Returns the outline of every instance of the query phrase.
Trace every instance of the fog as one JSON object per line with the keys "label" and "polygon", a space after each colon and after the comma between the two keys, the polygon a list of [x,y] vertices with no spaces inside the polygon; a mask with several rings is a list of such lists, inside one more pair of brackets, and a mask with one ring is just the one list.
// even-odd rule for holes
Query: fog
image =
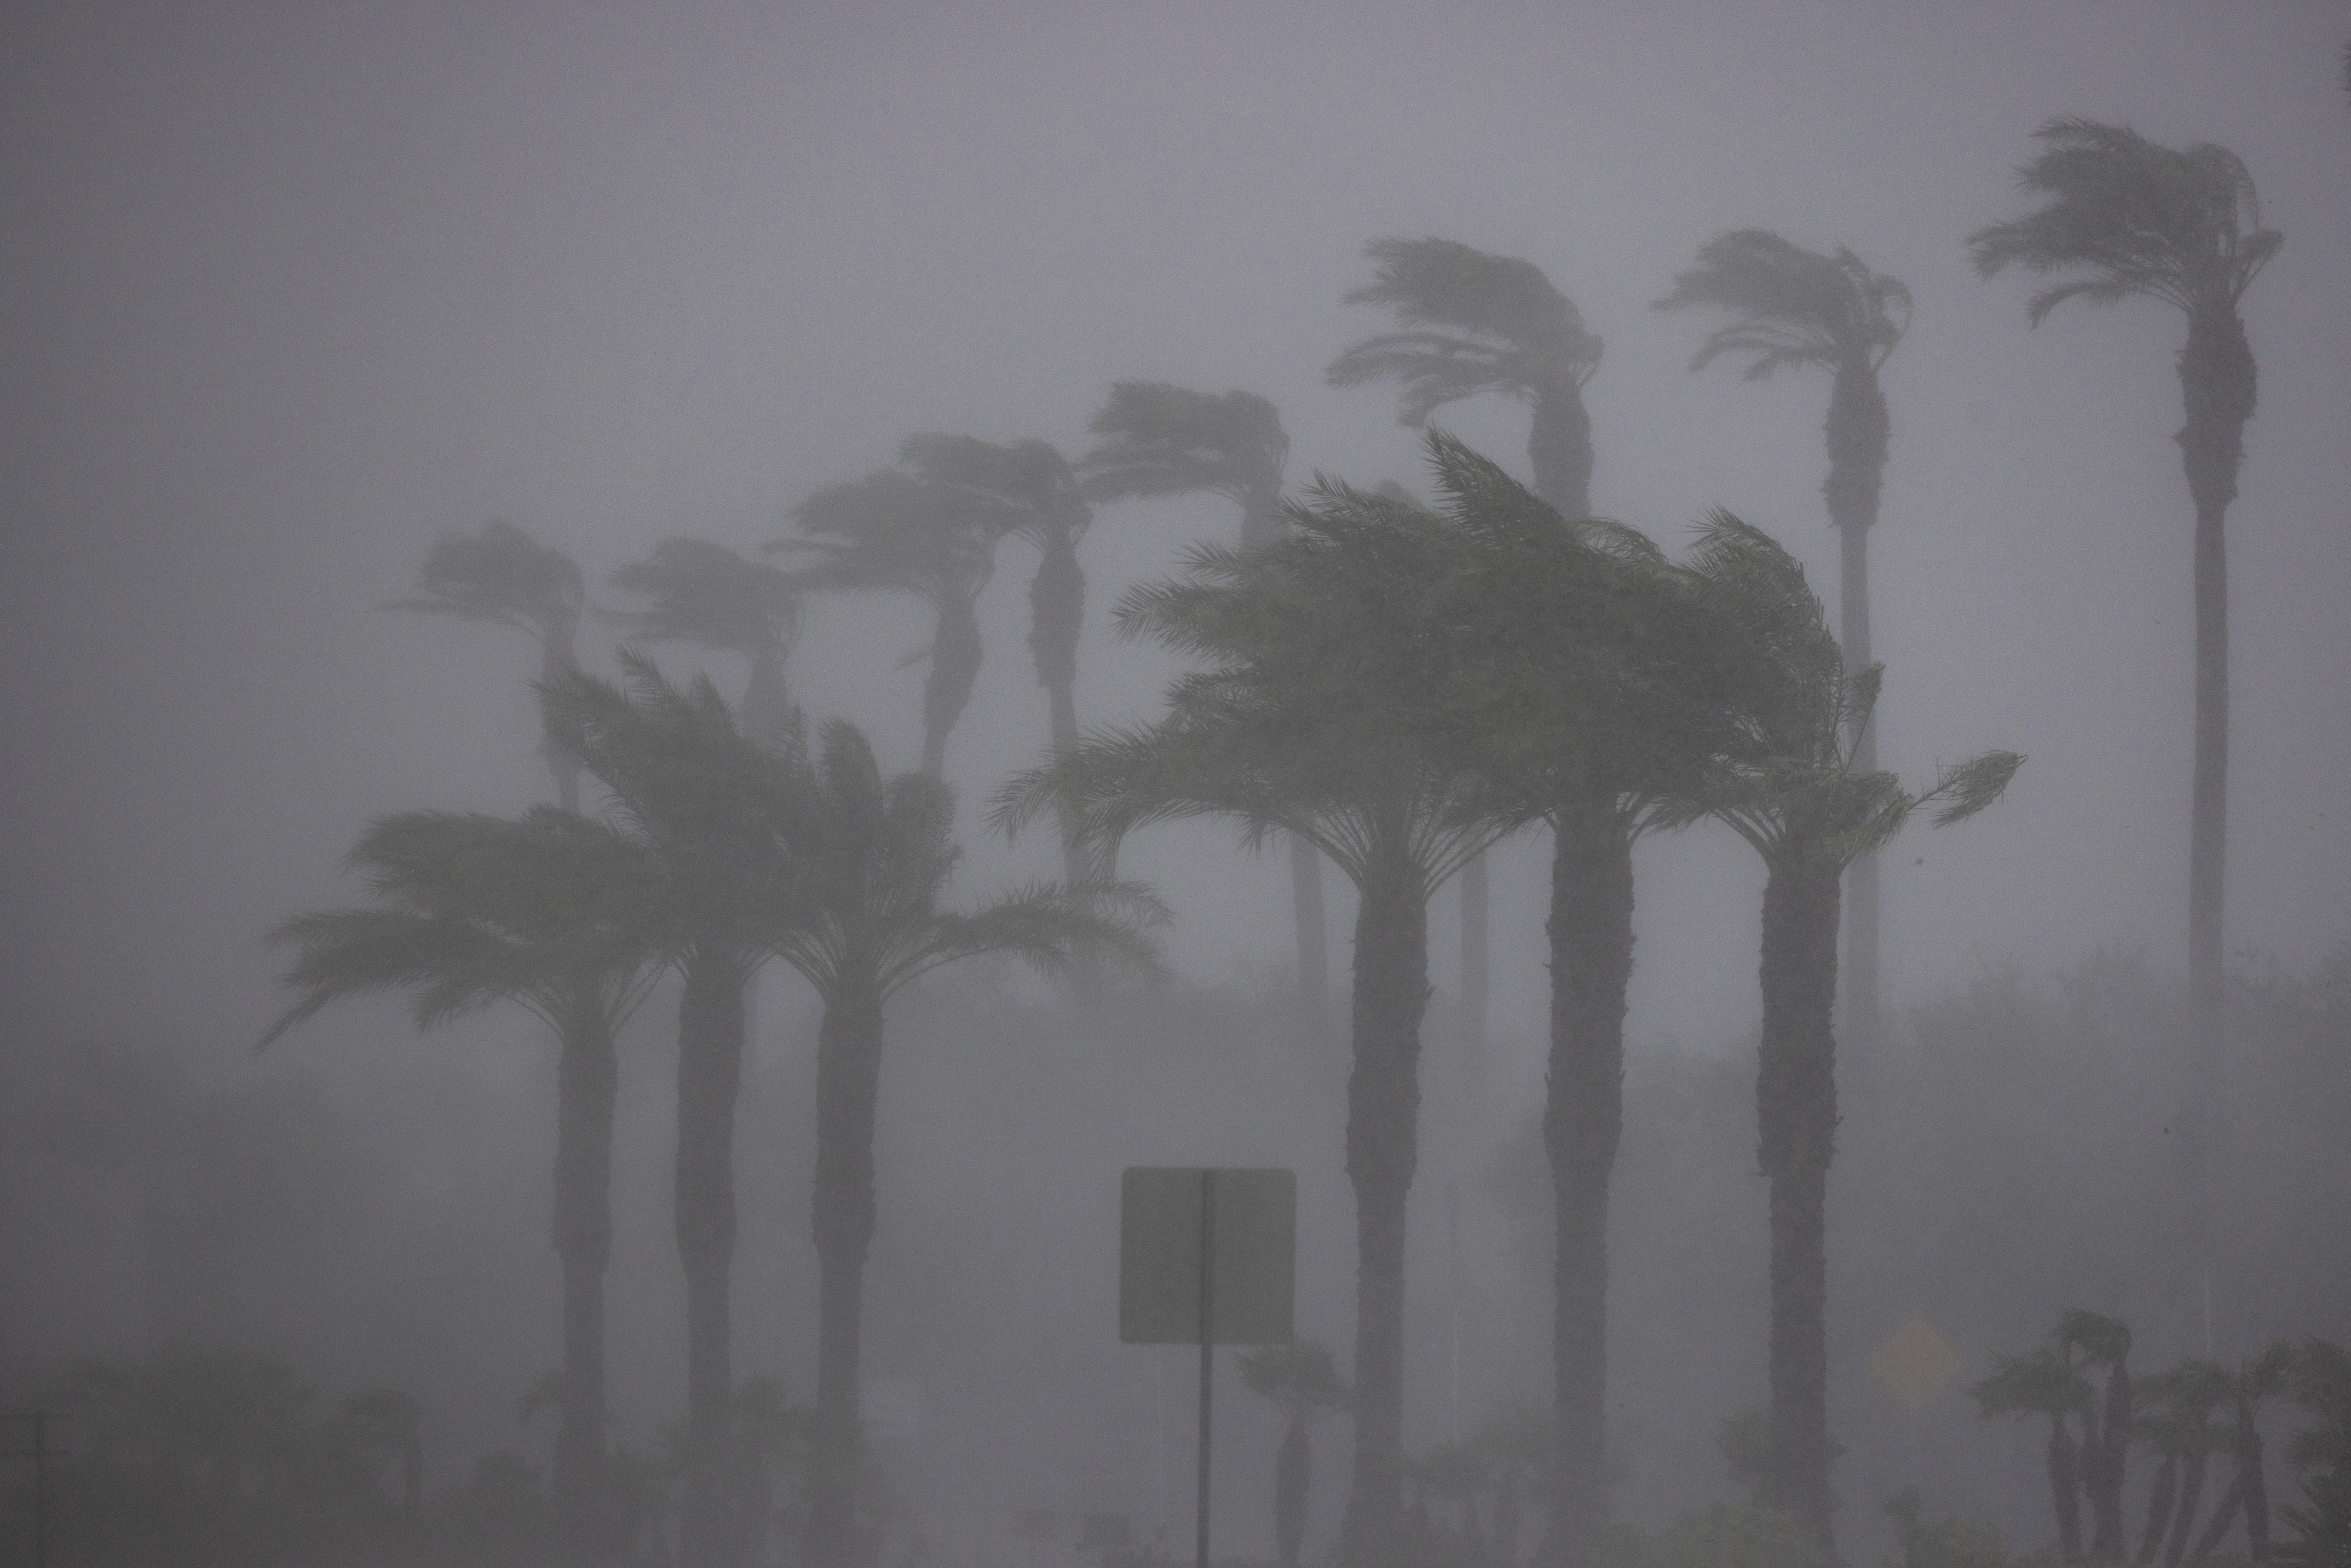
{"label": "fog", "polygon": [[[277,923],[356,901],[343,858],[384,813],[446,809],[512,815],[549,795],[519,632],[392,612],[438,537],[498,517],[529,529],[617,608],[608,575],[665,537],[758,553],[810,494],[892,463],[904,436],[1043,438],[1074,458],[1114,382],[1249,390],[1279,408],[1293,493],[1323,474],[1432,493],[1421,433],[1399,424],[1392,385],[1332,389],[1335,354],[1394,322],[1341,301],[1372,277],[1366,242],[1434,235],[1538,265],[1607,345],[1584,390],[1598,512],[1679,550],[1708,507],[1765,528],[1808,568],[1834,615],[1838,538],[1824,520],[1824,375],[1687,373],[1709,321],[1649,308],[1727,230],[1761,226],[1904,281],[1915,317],[1881,375],[1893,423],[1880,524],[1871,531],[1880,764],[1913,779],[1997,746],[2030,760],[1984,815],[1881,856],[1888,1011],[1882,1051],[1847,1059],[1839,1163],[1830,1179],[1830,1423],[1846,1560],[1876,1562],[1893,1539],[1879,1504],[1922,1483],[1929,1511],[1998,1521],[2020,1552],[2052,1539],[2037,1427],[1979,1421],[1956,1386],[1913,1417],[1875,1385],[1867,1354],[1916,1312],[1977,1375],[2084,1306],[2131,1322],[2142,1366],[2351,1333],[2351,118],[2344,14],[2325,5],[22,5],[0,20],[0,1363],[12,1409],[80,1355],[134,1362],[180,1340],[283,1357],[334,1396],[371,1383],[406,1390],[423,1408],[429,1487],[463,1483],[482,1454],[548,1446],[517,1402],[558,1361],[552,1047],[519,1009],[418,1035],[393,1000],[335,1009],[253,1052],[282,1005]],[[1345,1041],[1301,1041],[1287,1007],[1295,966],[1287,853],[1249,852],[1229,821],[1139,831],[1118,862],[1166,901],[1168,979],[1080,1008],[1069,988],[990,959],[925,981],[892,1004],[864,1371],[920,1388],[920,1432],[876,1447],[903,1510],[883,1539],[944,1565],[1070,1560],[1010,1536],[1016,1510],[1120,1514],[1180,1557],[1190,1546],[1190,1352],[1115,1340],[1116,1173],[1125,1165],[1294,1167],[1300,1185],[1299,1326],[1342,1352],[1353,1343]],[[2167,1282],[2158,1194],[2186,1051],[2193,514],[2180,476],[2178,310],[2068,306],[2028,329],[2027,281],[1976,277],[1966,241],[2029,205],[2014,181],[2033,131],[2055,114],[2218,143],[2258,180],[2263,221],[2286,236],[2241,308],[2261,371],[2231,517],[2229,1238],[2217,1301],[2182,1304]],[[1754,1169],[1759,857],[1716,824],[1642,839],[1612,1291],[1614,1511],[1647,1526],[1740,1490],[1713,1441],[1725,1416],[1764,1402],[1764,1186]],[[1551,1389],[1549,1174],[1542,1158],[1551,836],[1531,829],[1491,853],[1492,990],[1482,1067],[1462,1060],[1457,894],[1431,909],[1419,1173],[1410,1200],[1404,1427],[1415,1449]],[[815,1380],[812,992],[771,965],[758,989],[736,1180],[741,1203],[733,1297],[737,1374],[777,1376],[796,1406]],[[643,1447],[684,1409],[683,1290],[671,1231],[676,996],[673,982],[622,1038],[608,1291],[616,1437]],[[948,752],[962,906],[1061,873],[1050,830],[1005,838],[986,823],[1006,779],[1045,757],[1048,710],[1026,643],[1036,550],[999,550],[978,609],[985,655]],[[1214,495],[1102,503],[1079,549],[1089,583],[1075,706],[1082,727],[1145,723],[1185,664],[1113,632],[1128,588],[1238,536]],[[909,595],[822,594],[786,665],[811,721],[853,719],[892,774],[915,768],[929,618]],[[1228,1372],[1220,1386],[1217,1552],[1270,1561],[1277,1419]],[[1528,413],[1494,395],[1436,421],[1525,479]],[[1344,1418],[1318,1426],[1309,1555],[1330,1551],[1348,1478]],[[1343,1019],[1353,904],[1326,867],[1334,1016]],[[653,649],[680,676],[705,668],[731,697],[743,663]],[[591,612],[583,663],[614,671],[618,628]]]}

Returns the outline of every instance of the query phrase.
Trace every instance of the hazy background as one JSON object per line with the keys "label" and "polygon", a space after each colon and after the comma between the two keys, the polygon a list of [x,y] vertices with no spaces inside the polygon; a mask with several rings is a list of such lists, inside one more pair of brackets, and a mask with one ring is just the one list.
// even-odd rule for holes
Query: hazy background
{"label": "hazy background", "polygon": [[[1671,541],[1707,506],[1729,505],[1834,579],[1820,497],[1825,381],[1683,373],[1704,323],[1647,309],[1708,236],[1761,225],[1817,250],[1845,243],[1915,293],[1916,323],[1885,372],[1895,444],[1872,554],[1886,763],[1913,775],[1995,744],[2032,758],[2006,802],[1969,827],[1906,838],[1886,861],[1887,977],[1896,998],[1922,999],[2005,965],[2055,971],[2109,949],[2172,970],[2184,946],[2190,661],[2189,506],[2177,459],[2179,313],[2145,302],[2024,326],[2022,279],[1975,280],[1964,235],[2022,207],[2010,172],[2053,113],[2127,121],[2161,142],[2220,141],[2245,159],[2287,244],[2244,304],[2262,383],[2232,526],[2231,942],[2302,970],[2351,936],[2351,107],[2336,78],[2351,16],[2337,5],[14,5],[0,23],[0,1030],[18,1054],[103,1044],[182,1062],[190,1092],[308,1097],[371,1154],[351,1175],[455,1270],[514,1281],[514,1356],[532,1355],[547,1291],[488,1208],[533,1236],[537,1145],[541,1060],[513,1019],[415,1043],[390,1008],[322,1021],[256,1066],[243,1053],[275,1006],[261,932],[288,913],[348,898],[338,859],[370,816],[423,806],[513,810],[544,794],[522,638],[390,613],[437,531],[507,517],[603,575],[673,532],[755,547],[805,494],[881,465],[909,431],[1049,438],[1073,454],[1114,379],[1254,389],[1277,402],[1293,439],[1291,476],[1423,479],[1387,391],[1325,391],[1321,368],[1384,319],[1339,303],[1374,235],[1437,234],[1540,264],[1608,344],[1592,384],[1596,507]],[[1631,1038],[1645,1060],[1728,1058],[1752,1031],[1759,862],[1727,831],[1644,844]],[[112,1231],[137,1197],[42,1167],[16,1181],[6,1333],[25,1355],[137,1345],[136,1270]],[[778,1345],[805,1281],[805,1001],[772,977],[746,1126],[745,1366],[800,1366]],[[1286,867],[1207,827],[1146,834],[1122,862],[1174,903],[1173,960],[1192,986],[1262,991],[1290,962]],[[946,766],[967,805],[965,895],[1050,864],[1050,843],[988,839],[974,808],[1042,745],[1045,706],[1024,646],[1029,554],[1011,543],[982,611],[988,661]],[[662,1084],[667,1024],[654,1011],[627,1071],[640,1229],[623,1233],[614,1328],[622,1402],[648,1421],[675,1397]],[[1195,498],[1103,508],[1081,551],[1092,585],[1078,699],[1084,722],[1147,716],[1169,665],[1106,634],[1116,593],[1236,524],[1229,506]],[[865,724],[891,768],[914,765],[925,619],[908,600],[820,602],[787,673],[808,708]],[[1245,1134],[1139,1110],[1145,1075],[1069,1094],[1049,1127],[1187,1126],[1185,1148],[1106,1139],[1068,1179],[1132,1161],[1284,1156],[1343,1231],[1335,1113]],[[1495,1124],[1539,1083],[1548,845],[1533,836],[1495,856]],[[380,1333],[507,1369],[506,1329],[447,1307],[435,1275],[406,1279],[407,1326]],[[1524,411],[1481,401],[1443,417],[1484,451],[1523,466]],[[1450,893],[1433,921],[1439,986],[1453,975]],[[470,1393],[486,1431],[507,1383]],[[883,1226],[913,1253],[904,1206]]]}

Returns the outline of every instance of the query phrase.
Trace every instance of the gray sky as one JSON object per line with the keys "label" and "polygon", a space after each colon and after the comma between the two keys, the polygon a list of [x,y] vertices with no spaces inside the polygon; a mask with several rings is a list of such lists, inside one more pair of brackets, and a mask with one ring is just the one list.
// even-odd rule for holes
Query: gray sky
{"label": "gray sky", "polygon": [[[2351,110],[2336,79],[2351,15],[2324,5],[59,5],[23,3],[1,23],[0,480],[0,976],[11,1029],[240,1046],[271,1008],[262,931],[287,913],[346,897],[336,862],[369,816],[421,806],[516,809],[543,792],[519,637],[389,614],[438,529],[508,517],[603,574],[671,532],[756,545],[805,493],[878,466],[912,430],[1051,439],[1072,452],[1114,378],[1255,389],[1278,402],[1294,439],[1292,476],[1420,477],[1384,391],[1325,391],[1320,369],[1381,319],[1338,304],[1374,235],[1437,234],[1539,263],[1608,342],[1592,385],[1598,507],[1669,541],[1714,503],[1767,527],[1834,584],[1820,497],[1824,381],[1684,374],[1703,322],[1646,308],[1714,233],[1760,224],[1816,249],[1844,243],[1914,289],[1917,324],[1885,373],[1896,433],[1874,565],[1889,762],[1916,775],[1992,744],[2032,754],[2011,797],[1979,823],[1902,841],[1887,875],[1891,982],[1913,996],[1990,961],[2046,966],[2110,945],[2174,963],[2183,944],[2189,712],[2189,507],[2177,459],[2179,315],[2149,302],[2024,327],[2022,278],[1974,279],[1965,234],[2022,209],[2010,175],[2047,115],[2126,120],[2161,141],[2219,141],[2245,157],[2287,245],[2245,305],[2262,386],[2231,531],[2234,716],[2229,936],[2297,965],[2351,936]],[[1644,850],[1634,1036],[1719,1049],[1752,1026],[1759,868],[1728,832],[1705,829]],[[1283,963],[1286,871],[1202,827],[1139,841],[1125,862],[1176,900],[1178,964],[1216,981]],[[914,764],[923,622],[910,603],[822,605],[790,670],[810,711],[864,723],[893,768]],[[1230,507],[1202,498],[1104,509],[1082,552],[1093,586],[1079,702],[1088,722],[1144,716],[1168,665],[1105,635],[1109,602],[1200,535],[1231,536]],[[1008,546],[984,614],[988,662],[948,765],[970,808],[1041,745],[1045,709],[1023,646],[1029,556]],[[1498,1025],[1530,1043],[1541,1014],[1545,851],[1531,840],[1497,860]],[[1452,427],[1522,470],[1524,412],[1495,402],[1448,411]],[[989,844],[973,825],[966,893],[1050,862],[1045,843]]]}

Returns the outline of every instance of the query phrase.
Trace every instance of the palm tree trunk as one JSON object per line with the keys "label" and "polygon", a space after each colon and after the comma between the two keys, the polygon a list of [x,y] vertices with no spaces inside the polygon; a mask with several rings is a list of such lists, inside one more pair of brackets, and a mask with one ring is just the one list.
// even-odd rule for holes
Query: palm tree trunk
{"label": "palm tree trunk", "polygon": [[749,965],[719,944],[705,944],[686,959],[679,1029],[678,1128],[674,1192],[675,1224],[686,1289],[687,1385],[681,1558],[695,1568],[730,1563],[735,1555],[730,1485],[732,1475],[731,1264],[737,1228],[732,1156],[744,1039],[742,998]]}
{"label": "palm tree trunk", "polygon": [[559,1113],[554,1238],[562,1272],[564,1295],[561,1406],[554,1464],[555,1490],[561,1528],[574,1555],[584,1562],[602,1555],[605,1387],[604,1281],[611,1248],[611,1146],[618,1067],[611,1031],[601,1010],[584,1008],[564,1031],[559,1067]]}
{"label": "palm tree trunk", "polygon": [[2146,1521],[2134,1561],[2141,1565],[2152,1564],[2170,1521],[2177,1497],[2179,1462],[2177,1454],[2166,1454],[2159,1467],[2150,1490]]}
{"label": "palm tree trunk", "polygon": [[2046,1469],[2059,1536],[2061,1561],[2067,1563],[2078,1563],[2083,1556],[2079,1511],[2081,1482],[2079,1454],[2062,1413],[2053,1415],[2053,1429],[2047,1450]]}
{"label": "palm tree trunk", "polygon": [[780,643],[759,647],[751,653],[749,674],[737,712],[743,732],[768,745],[781,742],[790,723],[792,705],[784,675],[784,653]]}
{"label": "palm tree trunk", "polygon": [[1476,1118],[1484,1079],[1490,978],[1489,932],[1490,896],[1487,857],[1482,852],[1462,867],[1460,912],[1459,1042],[1463,1080],[1473,1124]]}
{"label": "palm tree trunk", "polygon": [[1310,1047],[1320,1050],[1330,1038],[1327,931],[1321,852],[1306,841],[1292,837],[1289,846],[1297,946],[1301,1030]]}
{"label": "palm tree trunk", "polygon": [[1541,387],[1535,401],[1530,432],[1529,455],[1536,495],[1570,520],[1580,519],[1591,514],[1590,490],[1594,464],[1591,421],[1577,384],[1562,377]]}
{"label": "palm tree trunk", "polygon": [[[1874,370],[1865,361],[1841,368],[1834,377],[1825,431],[1830,465],[1823,493],[1830,520],[1841,538],[1840,646],[1847,671],[1856,671],[1872,661],[1866,547],[1879,514],[1883,476],[1890,447],[1890,415]],[[1847,1046],[1867,1054],[1878,1044],[1882,1029],[1880,963],[1880,870],[1875,852],[1857,857],[1845,872],[1845,967],[1843,977]],[[1857,738],[1854,770],[1870,773],[1877,768],[1875,730],[1865,728]]]}
{"label": "palm tree trunk", "polygon": [[2241,1415],[2238,1487],[2244,1515],[2250,1559],[2258,1563],[2271,1561],[2270,1515],[2265,1479],[2263,1443],[2257,1428],[2256,1412],[2249,1403],[2240,1405]]}
{"label": "palm tree trunk", "polygon": [[[1049,696],[1050,743],[1055,755],[1066,755],[1077,746],[1078,731],[1073,695],[1078,646],[1081,631],[1085,580],[1076,557],[1075,536],[1070,528],[1049,529],[1043,539],[1042,560],[1029,590],[1032,621],[1029,642],[1038,678]],[[1074,888],[1092,880],[1071,820],[1065,815],[1061,825],[1065,883]]]}
{"label": "palm tree trunk", "polygon": [[2183,1559],[2197,1515],[2209,1469],[2209,1452],[2200,1448],[2189,1458],[2162,1558],[2165,1568],[2176,1568]]}
{"label": "palm tree trunk", "polygon": [[1764,898],[1761,971],[1763,1017],[1758,1089],[1761,1168],[1770,1182],[1770,1282],[1771,1307],[1769,1365],[1771,1451],[1769,1500],[1813,1531],[1824,1554],[1833,1558],[1826,1409],[1824,1205],[1837,1115],[1833,1018],[1836,988],[1840,870],[1799,844],[1788,848],[1771,865]]}
{"label": "palm tree trunk", "polygon": [[[538,750],[549,767],[557,789],[559,805],[567,811],[579,810],[579,781],[584,768],[580,758],[544,726]],[[543,643],[539,686],[546,687],[577,668],[576,660],[569,640],[550,637]]]}
{"label": "palm tree trunk", "polygon": [[2126,1549],[2126,1525],[2123,1500],[2129,1445],[2134,1428],[2132,1385],[2126,1361],[2118,1359],[2110,1370],[2096,1446],[2097,1462],[2094,1471],[2086,1469],[2094,1511],[2095,1526],[2090,1555],[2097,1562],[2122,1562]]}
{"label": "palm tree trunk", "polygon": [[2215,1552],[2243,1503],[2243,1476],[2241,1470],[2224,1493],[2205,1531],[2197,1542],[2190,1556],[2198,1560],[2209,1558]]}
{"label": "palm tree trunk", "polygon": [[2189,862],[2189,963],[2191,1065],[2181,1144],[2189,1255],[2202,1277],[2190,1287],[2198,1296],[2210,1278],[2212,1233],[2208,1188],[2225,1092],[2222,1064],[2223,929],[2228,730],[2228,606],[2225,521],[2241,463],[2243,429],[2256,403],[2257,371],[2241,322],[2231,307],[2191,311],[2188,343],[2179,363],[2186,418],[2178,437],[2195,511],[2193,585],[2196,631],[2194,767]]}
{"label": "palm tree trunk", "polygon": [[1550,1487],[1550,1527],[1539,1560],[1543,1568],[1595,1568],[1607,1520],[1605,1479],[1607,1224],[1611,1177],[1622,1129],[1623,1027],[1633,954],[1631,834],[1608,801],[1557,811],[1551,918],[1552,1033],[1544,1128],[1555,1193],[1554,1354],[1556,1429]]}
{"label": "palm tree trunk", "polygon": [[1307,1412],[1302,1403],[1291,1415],[1276,1458],[1274,1486],[1274,1509],[1278,1560],[1283,1568],[1297,1568],[1301,1555],[1311,1471]]}
{"label": "palm tree trunk", "polygon": [[975,685],[982,653],[979,631],[971,601],[950,595],[940,601],[928,674],[925,687],[925,727],[921,770],[931,778],[944,778],[944,751],[949,734],[967,705]]}
{"label": "palm tree trunk", "polygon": [[829,992],[819,1040],[816,1085],[818,1134],[812,1222],[820,1270],[817,1396],[804,1559],[810,1568],[860,1568],[867,1554],[855,1515],[862,1450],[860,1398],[862,1271],[876,1223],[873,1146],[883,1036],[883,1010],[879,984],[869,975],[841,979]]}
{"label": "palm tree trunk", "polygon": [[1426,892],[1401,843],[1376,846],[1360,888],[1353,992],[1353,1061],[1349,1082],[1345,1164],[1358,1206],[1358,1273],[1353,1412],[1355,1441],[1350,1494],[1342,1528],[1341,1561],[1355,1565],[1372,1561],[1396,1525],[1401,1504],[1405,1205],[1416,1167],[1420,1027],[1427,999]]}

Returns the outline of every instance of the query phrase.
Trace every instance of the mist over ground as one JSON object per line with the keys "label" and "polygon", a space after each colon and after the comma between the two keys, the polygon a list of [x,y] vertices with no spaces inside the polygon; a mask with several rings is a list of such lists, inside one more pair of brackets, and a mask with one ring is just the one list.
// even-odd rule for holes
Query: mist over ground
{"label": "mist over ground", "polygon": [[[1419,433],[1402,427],[1391,389],[1324,385],[1335,354],[1390,323],[1343,301],[1379,235],[1437,235],[1534,261],[1605,341],[1592,408],[1595,509],[1678,549],[1705,509],[1725,506],[1803,559],[1834,608],[1836,535],[1823,523],[1823,377],[1685,372],[1704,323],[1649,308],[1708,237],[1763,225],[1823,251],[1846,245],[1916,300],[1884,374],[1893,429],[1873,587],[1882,765],[1926,779],[1939,763],[2008,747],[2031,758],[1982,818],[1882,856],[1890,1009],[1902,1020],[1881,1053],[1847,1063],[1830,1208],[1832,1421],[1842,1542],[1853,1561],[1888,1548],[1878,1504],[1921,1484],[1930,1509],[1997,1520],[2021,1551],[2050,1537],[2036,1437],[1978,1421],[1955,1387],[1916,1417],[1871,1380],[1865,1358],[1907,1316],[1927,1317],[1976,1376],[2073,1306],[2110,1312],[2141,1332],[2140,1364],[2351,1333],[2351,1038],[2339,955],[2351,938],[2351,113],[2339,7],[2229,5],[20,6],[0,22],[0,1365],[13,1390],[86,1354],[134,1361],[178,1340],[283,1356],[323,1389],[405,1389],[423,1409],[433,1485],[458,1484],[486,1450],[544,1458],[517,1403],[556,1361],[556,1270],[546,1240],[554,1070],[541,1030],[518,1011],[418,1036],[392,1001],[330,1012],[258,1056],[288,914],[349,904],[342,858],[370,820],[392,810],[515,811],[547,796],[531,649],[517,634],[390,612],[440,534],[502,517],[571,556],[603,605],[608,574],[673,534],[745,551],[790,533],[790,508],[890,462],[904,435],[962,433],[1075,453],[1119,381],[1165,381],[1278,405],[1289,468],[1428,494]],[[1353,1333],[1343,1046],[1301,1043],[1286,862],[1216,822],[1152,828],[1127,841],[1122,873],[1151,884],[1173,977],[1077,1010],[1065,988],[983,963],[911,991],[893,1009],[865,1370],[920,1388],[921,1427],[878,1461],[910,1511],[891,1562],[918,1537],[946,1563],[1015,1561],[1018,1509],[1123,1514],[1189,1547],[1189,1353],[1116,1343],[1117,1172],[1135,1164],[1294,1166],[1301,1183],[1301,1329],[1344,1350]],[[1965,241],[2014,214],[2032,131],[2059,114],[2126,123],[2167,146],[2219,142],[2257,180],[2283,246],[2244,310],[2261,399],[2232,510],[2228,937],[2233,991],[2227,1268],[2210,1309],[2167,1291],[2162,1144],[2186,1048],[2182,1029],[2192,630],[2189,502],[2179,476],[2179,312],[2066,308],[2028,330],[2022,280],[1979,280]],[[1752,1088],[1762,866],[1710,824],[1641,841],[1625,1141],[1615,1180],[1614,1508],[1648,1525],[1739,1490],[1713,1444],[1722,1418],[1763,1402],[1763,1186],[1755,1174]],[[1473,1071],[1458,1048],[1458,899],[1432,903],[1423,1152],[1410,1212],[1406,1426],[1415,1445],[1454,1437],[1550,1387],[1548,1177],[1540,1132],[1551,841],[1531,831],[1493,854],[1491,1040]],[[772,966],[761,986],[740,1113],[737,1371],[812,1388],[815,1256],[808,1237],[816,1007]],[[610,1290],[615,1428],[650,1445],[680,1408],[682,1291],[670,1228],[674,986],[623,1038]],[[964,851],[950,903],[1060,873],[1050,831],[1007,840],[984,825],[1001,782],[1041,758],[1047,708],[1025,645],[1034,550],[1008,540],[979,607],[984,664],[946,757]],[[1144,723],[1180,665],[1111,633],[1128,587],[1238,524],[1216,497],[1099,507],[1080,549],[1088,594],[1076,710],[1081,724]],[[811,720],[846,716],[909,770],[921,740],[923,610],[904,595],[814,599],[786,669]],[[1219,1551],[1270,1557],[1268,1477],[1280,1425],[1229,1376],[1220,1388]],[[1524,477],[1526,412],[1489,396],[1447,406],[1437,421]],[[1345,1421],[1320,1427],[1310,1545],[1327,1547],[1345,1481]],[[1352,896],[1330,873],[1333,995],[1343,1000]],[[609,674],[617,629],[591,615],[583,660]],[[702,668],[690,649],[656,650],[665,669]]]}

